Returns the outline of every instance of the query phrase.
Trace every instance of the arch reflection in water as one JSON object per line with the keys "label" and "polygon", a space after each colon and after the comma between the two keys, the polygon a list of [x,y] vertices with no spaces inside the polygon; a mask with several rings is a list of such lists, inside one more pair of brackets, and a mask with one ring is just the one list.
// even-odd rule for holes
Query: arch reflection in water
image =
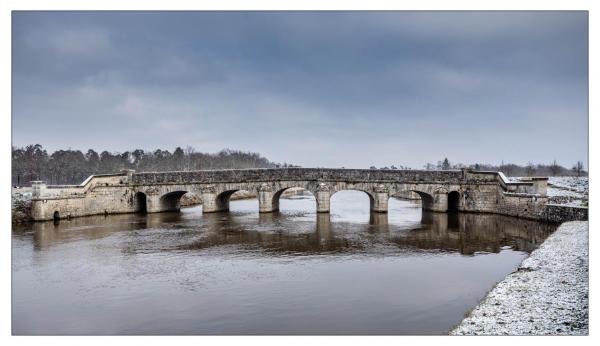
{"label": "arch reflection in water", "polygon": [[251,252],[256,255],[291,254],[313,254],[333,252],[349,252],[354,253],[382,251],[382,245],[389,251],[439,250],[454,251],[468,255],[478,252],[498,252],[504,247],[509,246],[515,250],[529,252],[537,247],[554,230],[556,226],[498,215],[423,212],[420,221],[408,225],[389,223],[387,214],[371,213],[369,223],[359,223],[332,220],[329,214],[283,213],[272,213],[264,214],[241,212],[202,214],[199,208],[192,208],[183,213],[166,213],[142,215],[127,214],[106,217],[102,216],[63,220],[58,224],[46,222],[16,227],[15,234],[25,236],[33,230],[33,245],[37,249],[71,241],[100,239],[117,235],[124,252],[156,251],[195,251],[226,246],[236,252]]}
{"label": "arch reflection in water", "polygon": [[[180,249],[191,250],[198,250],[235,245],[235,251],[254,252],[259,251],[265,255],[281,253],[290,254],[313,254],[334,252],[347,250],[353,247],[344,237],[336,237],[332,230],[332,225],[328,214],[315,214],[316,222],[294,221],[290,217],[276,212],[267,214],[260,214],[256,224],[246,223],[241,215],[220,213],[211,215],[213,227],[201,234],[199,238],[180,247]],[[290,228],[290,223],[294,223],[295,228]]]}
{"label": "arch reflection in water", "polygon": [[473,254],[477,252],[499,252],[503,247],[508,246],[518,251],[531,252],[545,240],[549,234],[555,230],[556,226],[537,222],[498,215],[484,214],[423,212],[420,228],[404,232],[395,233],[392,237],[391,241],[399,245],[410,246],[421,249],[433,249],[457,251],[463,254]]}

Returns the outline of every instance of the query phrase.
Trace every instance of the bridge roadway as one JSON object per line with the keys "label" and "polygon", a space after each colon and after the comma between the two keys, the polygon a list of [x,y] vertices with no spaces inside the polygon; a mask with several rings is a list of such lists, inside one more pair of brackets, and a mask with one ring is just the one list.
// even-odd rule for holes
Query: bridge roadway
{"label": "bridge roadway", "polygon": [[264,213],[278,211],[281,194],[289,188],[302,188],[312,193],[316,200],[316,211],[320,213],[330,212],[330,197],[340,190],[357,190],[365,192],[369,196],[371,212],[386,213],[388,208],[388,200],[391,196],[415,193],[422,199],[422,209],[445,213],[449,210],[495,213],[537,219],[547,201],[546,192],[547,178],[532,178],[528,181],[511,182],[500,172],[475,171],[466,169],[442,171],[303,168],[275,168],[268,169],[211,170],[170,172],[138,172],[123,169],[120,174],[93,175],[79,185],[53,186],[40,181],[33,182],[32,213],[34,220],[49,220],[90,215],[144,212],[150,213],[180,210],[180,198],[186,193],[198,194],[202,201],[203,212],[220,212],[229,210],[229,199],[234,192],[242,190],[256,193],[259,203],[259,212]]}

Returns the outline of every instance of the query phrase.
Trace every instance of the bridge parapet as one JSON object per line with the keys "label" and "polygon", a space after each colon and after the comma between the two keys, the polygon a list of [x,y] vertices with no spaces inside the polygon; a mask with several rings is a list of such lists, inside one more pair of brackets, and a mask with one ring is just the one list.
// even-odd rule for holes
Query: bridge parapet
{"label": "bridge parapet", "polygon": [[479,181],[477,180],[490,181],[497,181],[502,189],[506,192],[510,193],[531,194],[535,195],[546,196],[547,188],[547,177],[531,177],[521,178],[517,181],[512,181],[505,176],[502,172],[492,171],[481,171],[467,170],[466,177],[467,180],[472,180]]}
{"label": "bridge parapet", "polygon": [[439,171],[411,170],[386,170],[352,169],[304,168],[274,168],[272,169],[238,169],[171,172],[148,172],[132,174],[132,183],[137,185],[152,184],[187,183],[216,183],[237,182],[241,181],[248,182],[276,181],[280,180],[293,181],[301,180],[322,181],[367,182],[433,182],[460,183],[463,179],[463,172],[459,170]]}
{"label": "bridge parapet", "polygon": [[47,185],[45,181],[32,181],[32,200],[41,199],[64,198],[82,196],[95,187],[101,186],[124,185],[129,183],[127,172],[116,174],[108,174],[90,175],[81,185]]}

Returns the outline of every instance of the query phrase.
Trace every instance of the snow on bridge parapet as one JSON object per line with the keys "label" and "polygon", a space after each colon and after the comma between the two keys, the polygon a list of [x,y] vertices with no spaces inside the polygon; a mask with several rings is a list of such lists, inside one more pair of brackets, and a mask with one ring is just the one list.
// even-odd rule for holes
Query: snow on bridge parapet
{"label": "snow on bridge parapet", "polygon": [[530,194],[545,196],[547,195],[548,177],[533,177],[521,178],[517,181],[512,181],[501,172],[491,171],[468,171],[472,174],[483,175],[487,174],[491,176],[495,176],[498,182],[505,192],[509,193]]}

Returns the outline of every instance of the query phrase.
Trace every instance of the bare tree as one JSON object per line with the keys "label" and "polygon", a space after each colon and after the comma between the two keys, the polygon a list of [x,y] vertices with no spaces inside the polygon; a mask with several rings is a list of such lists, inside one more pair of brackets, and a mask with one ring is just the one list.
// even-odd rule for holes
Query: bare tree
{"label": "bare tree", "polygon": [[558,161],[554,160],[553,161],[549,168],[552,176],[556,176],[558,175],[560,171],[560,167],[557,162]]}
{"label": "bare tree", "polygon": [[502,172],[508,176],[510,176],[512,172],[512,167],[509,165],[505,164],[503,160],[502,161],[499,167],[498,166],[498,170]]}
{"label": "bare tree", "polygon": [[583,169],[583,163],[582,161],[578,161],[573,167],[572,169],[576,175],[578,177],[580,177],[582,175]]}
{"label": "bare tree", "polygon": [[183,156],[185,157],[184,162],[184,170],[188,171],[192,170],[192,157],[195,151],[193,147],[188,145],[185,149],[184,152],[185,155]]}
{"label": "bare tree", "polygon": [[525,169],[527,176],[533,176],[535,172],[535,166],[532,162],[528,162],[526,167],[525,168]]}

